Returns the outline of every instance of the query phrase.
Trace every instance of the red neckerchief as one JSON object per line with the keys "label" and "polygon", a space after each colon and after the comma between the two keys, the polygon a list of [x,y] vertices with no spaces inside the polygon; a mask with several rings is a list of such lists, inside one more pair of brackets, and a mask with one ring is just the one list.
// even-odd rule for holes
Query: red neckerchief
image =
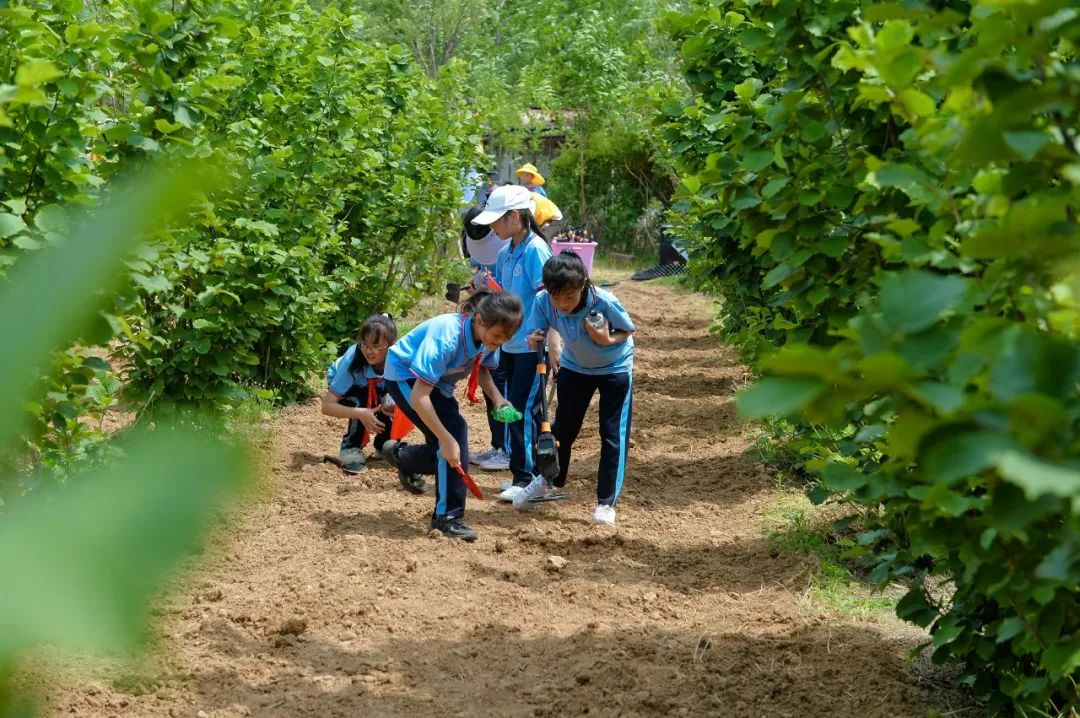
{"label": "red neckerchief", "polygon": [[482,401],[477,395],[477,391],[479,387],[478,379],[481,362],[483,358],[483,353],[481,352],[476,357],[473,363],[467,384],[467,397],[470,402],[474,404],[478,404]]}
{"label": "red neckerchief", "polygon": [[368,389],[367,394],[367,402],[366,407],[369,409],[373,409],[379,404],[378,399],[376,385],[378,380],[373,378],[367,378],[367,385]]}
{"label": "red neckerchief", "polygon": [[[469,401],[474,404],[481,403],[481,399],[476,395],[479,387],[478,379],[481,362],[484,356],[483,348],[481,348],[478,353],[473,362],[467,383],[467,388],[466,395]],[[467,314],[463,314],[462,325],[462,334],[464,345],[467,351],[469,337],[465,337],[465,325],[467,320],[471,315]]]}

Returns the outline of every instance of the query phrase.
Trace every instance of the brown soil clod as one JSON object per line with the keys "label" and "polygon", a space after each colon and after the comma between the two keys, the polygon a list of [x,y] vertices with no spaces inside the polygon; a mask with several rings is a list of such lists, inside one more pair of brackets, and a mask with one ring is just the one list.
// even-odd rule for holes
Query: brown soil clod
{"label": "brown soil clod", "polygon": [[292,635],[297,636],[303,634],[307,629],[307,621],[301,618],[290,618],[283,622],[277,632],[282,635]]}

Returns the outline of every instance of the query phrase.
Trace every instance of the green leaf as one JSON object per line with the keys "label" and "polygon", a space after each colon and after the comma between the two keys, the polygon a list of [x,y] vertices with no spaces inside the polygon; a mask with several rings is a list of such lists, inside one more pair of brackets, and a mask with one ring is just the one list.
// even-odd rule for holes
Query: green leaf
{"label": "green leaf", "polygon": [[975,476],[994,466],[1006,452],[1014,450],[1016,446],[1015,442],[1007,436],[986,431],[971,431],[949,436],[933,442],[925,451],[923,462],[923,473],[928,479],[950,487],[969,477]]}
{"label": "green leaf", "polygon": [[33,60],[23,64],[17,69],[15,79],[16,84],[23,87],[30,87],[39,85],[59,77],[63,74],[52,62],[45,60]]}
{"label": "green leaf", "polygon": [[864,443],[878,439],[887,433],[888,428],[885,424],[876,423],[864,426],[858,431],[853,440],[858,443]]}
{"label": "green leaf", "polygon": [[811,121],[803,125],[801,132],[801,139],[807,142],[813,143],[825,136],[827,132],[827,128],[824,123],[817,121]]}
{"label": "green leaf", "polygon": [[770,373],[797,376],[811,376],[820,378],[833,383],[839,383],[845,381],[847,377],[836,356],[821,348],[802,344],[788,344],[775,353],[763,358],[760,367]]}
{"label": "green leaf", "polygon": [[826,485],[838,492],[855,492],[866,486],[869,481],[869,477],[862,473],[844,464],[831,463],[822,471],[822,478]]}
{"label": "green leaf", "polygon": [[111,371],[111,366],[105,359],[95,356],[91,356],[84,359],[82,365],[85,367],[99,371]]}
{"label": "green leaf", "polygon": [[133,273],[132,278],[138,284],[149,294],[154,294],[164,292],[168,290],[172,287],[172,283],[163,275],[157,274],[148,276],[138,273]]}
{"label": "green leaf", "polygon": [[1036,574],[1038,578],[1066,583],[1072,579],[1072,567],[1076,560],[1075,550],[1071,544],[1062,544],[1053,550],[1036,568]]}
{"label": "green leaf", "polygon": [[1033,501],[1045,495],[1052,495],[1064,498],[1071,498],[1080,494],[1080,471],[1074,468],[1048,463],[1030,454],[1017,450],[1002,452],[997,458],[995,464],[1002,477],[1022,489],[1026,497]]}
{"label": "green leaf", "polygon": [[903,48],[908,46],[914,38],[915,31],[906,20],[888,20],[879,30],[874,41],[875,46],[885,50]]}
{"label": "green leaf", "polygon": [[796,270],[787,264],[779,264],[766,274],[762,281],[762,287],[766,289],[770,288],[781,282],[792,274]]}
{"label": "green leaf", "polygon": [[1008,641],[1026,629],[1023,622],[1019,617],[1009,617],[1002,621],[997,631],[996,642],[1001,643]]}
{"label": "green leaf", "polygon": [[6,587],[0,594],[0,663],[9,663],[14,656],[32,646],[46,644],[70,649],[108,651],[133,648],[143,637],[144,604],[161,585],[168,571],[191,550],[222,497],[237,487],[243,475],[240,454],[215,443],[164,429],[131,445],[116,467],[96,470],[92,475],[73,477],[68,486],[52,491],[39,489],[0,524],[0,571]]}
{"label": "green leaf", "polygon": [[990,370],[990,390],[999,401],[1010,401],[1025,394],[1036,393],[1063,399],[1071,396],[1080,377],[1080,352],[1074,342],[1021,327],[1014,327],[1004,333],[1000,354]]}
{"label": "green leaf", "polygon": [[963,627],[955,625],[943,625],[938,627],[933,632],[932,643],[936,648],[952,642],[963,633]]}
{"label": "green leaf", "polygon": [[158,118],[155,122],[155,129],[162,133],[167,135],[182,129],[184,125],[177,123],[172,123],[162,118]]}
{"label": "green leaf", "polygon": [[824,393],[827,388],[826,383],[816,378],[798,377],[768,377],[759,381],[749,388],[739,393],[736,399],[736,405],[740,415],[746,418],[755,419],[773,415],[787,415],[802,408]]}
{"label": "green leaf", "polygon": [[948,415],[958,411],[965,403],[965,394],[963,390],[953,385],[934,381],[921,381],[912,386],[910,392],[913,397],[936,410],[939,414]]}
{"label": "green leaf", "polygon": [[0,213],[0,239],[5,239],[26,229],[26,224],[20,217],[9,213]]}
{"label": "green leaf", "polygon": [[898,602],[896,608],[897,617],[910,621],[922,627],[928,627],[938,615],[937,610],[930,604],[922,586],[916,583]]}
{"label": "green leaf", "polygon": [[880,305],[885,321],[897,331],[910,334],[928,328],[947,315],[960,309],[965,304],[967,291],[967,280],[955,275],[938,275],[916,270],[888,275],[881,292]]}
{"label": "green leaf", "polygon": [[734,93],[745,101],[749,101],[756,97],[763,86],[762,81],[755,78],[751,78],[734,86]]}
{"label": "green leaf", "polygon": [[920,229],[920,225],[916,222],[908,218],[903,218],[890,221],[885,225],[889,230],[902,237],[907,237]]}
{"label": "green leaf", "polygon": [[782,169],[786,170],[789,168],[785,158],[781,142],[777,141],[773,147],[773,161],[776,166]]}
{"label": "green leaf", "polygon": [[885,163],[868,175],[867,180],[870,184],[881,188],[894,187],[905,193],[914,203],[922,205],[931,204],[937,197],[939,192],[930,176],[923,171],[909,165],[893,163]]}
{"label": "green leaf", "polygon": [[935,483],[921,496],[922,508],[928,511],[935,512],[948,517],[959,517],[974,506],[975,500],[958,494],[941,483]]}
{"label": "green leaf", "polygon": [[[776,177],[769,181],[762,190],[762,195],[766,198],[771,198],[788,184],[790,180],[788,177]],[[770,163],[772,158],[770,152]]]}
{"label": "green leaf", "polygon": [[1074,636],[1061,639],[1054,645],[1045,650],[1041,657],[1040,663],[1054,678],[1074,673],[1080,666],[1080,639]]}
{"label": "green leaf", "polygon": [[21,235],[15,237],[12,241],[13,245],[23,250],[32,251],[40,249],[44,245],[31,237]]}
{"label": "green leaf", "polygon": [[42,207],[35,213],[33,221],[34,225],[43,232],[47,233],[51,232],[59,234],[64,234],[68,232],[69,226],[69,221],[66,213],[63,208],[54,204]]}
{"label": "green leaf", "polygon": [[913,47],[901,50],[891,57],[877,64],[877,69],[884,81],[894,88],[908,87],[923,68],[925,60],[924,52]]}
{"label": "green leaf", "polygon": [[749,172],[757,172],[771,164],[773,155],[771,150],[766,149],[764,150],[753,150],[745,154],[741,164],[744,169]]}
{"label": "green leaf", "polygon": [[1026,131],[1008,131],[1004,133],[1005,143],[1015,151],[1025,161],[1031,161],[1050,140],[1050,136],[1043,132]]}
{"label": "green leaf", "polygon": [[924,118],[933,116],[936,110],[936,105],[934,101],[931,97],[920,91],[913,89],[907,89],[900,92],[898,96],[899,100],[911,115]]}

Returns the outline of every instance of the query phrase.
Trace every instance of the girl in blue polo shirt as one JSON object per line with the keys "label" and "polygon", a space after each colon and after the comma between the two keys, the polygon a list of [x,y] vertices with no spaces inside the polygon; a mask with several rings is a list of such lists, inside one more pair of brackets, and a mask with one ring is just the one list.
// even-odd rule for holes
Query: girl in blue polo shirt
{"label": "girl in blue polo shirt", "polygon": [[326,376],[328,389],[322,399],[321,408],[323,414],[348,420],[347,430],[341,442],[339,457],[342,467],[348,473],[357,474],[365,469],[364,448],[372,436],[375,451],[379,452],[390,435],[393,403],[386,394],[382,375],[388,348],[397,340],[397,328],[389,314],[378,314],[368,318],[361,327],[355,343],[329,367]]}
{"label": "girl in blue polo shirt", "polygon": [[[565,485],[573,446],[594,393],[599,392],[599,426],[602,443],[597,481],[597,504],[593,516],[593,524],[615,526],[615,505],[624,483],[632,411],[633,321],[614,295],[590,284],[584,262],[573,252],[565,252],[552,258],[543,269],[544,290],[538,294],[527,324],[530,345],[537,348],[544,342],[549,329],[555,329],[562,338],[561,366],[556,378],[558,402],[553,428],[558,445],[560,473],[554,483],[557,488]],[[516,509],[528,508],[530,499],[541,496],[550,488],[543,477],[538,477],[513,501]]]}
{"label": "girl in blue polo shirt", "polygon": [[[499,237],[511,240],[497,255],[494,277],[503,290],[520,297],[525,317],[529,317],[537,293],[543,286],[543,267],[552,254],[532,214],[533,201],[527,188],[520,186],[505,186],[494,189],[484,210],[471,221],[478,225],[488,225]],[[509,467],[513,474],[512,483],[499,495],[503,501],[513,501],[533,479],[534,460],[533,448],[540,412],[538,397],[537,354],[528,347],[523,325],[501,349],[501,360],[507,388],[506,398],[523,414],[523,419],[507,425],[509,457]]]}
{"label": "girl in blue polo shirt", "polygon": [[[481,272],[495,272],[498,252],[509,243],[509,239],[501,239],[489,226],[473,224],[472,220],[482,213],[483,207],[476,204],[467,210],[463,218],[464,226],[462,233],[462,250],[476,273],[466,291],[472,291],[485,285]],[[508,434],[506,425],[494,419],[491,412],[495,408],[491,403],[490,399],[485,396],[489,427],[491,449],[472,456],[473,463],[486,470],[505,470],[509,468]],[[501,366],[491,372],[496,385],[504,394],[508,392],[505,375]]]}
{"label": "girl in blue polo shirt", "polygon": [[522,322],[522,305],[518,298],[506,292],[480,291],[462,305],[460,313],[440,315],[420,324],[395,343],[389,350],[384,377],[389,392],[399,407],[425,436],[426,444],[416,445],[390,440],[383,445],[383,455],[397,467],[402,481],[417,474],[436,476],[436,503],[428,531],[438,530],[450,537],[474,541],[478,532],[463,522],[466,488],[456,468],[468,471],[469,465],[467,425],[453,396],[455,383],[467,376],[474,377],[477,384],[499,409],[508,403],[494,383],[489,372],[498,362],[498,350],[518,329]]}

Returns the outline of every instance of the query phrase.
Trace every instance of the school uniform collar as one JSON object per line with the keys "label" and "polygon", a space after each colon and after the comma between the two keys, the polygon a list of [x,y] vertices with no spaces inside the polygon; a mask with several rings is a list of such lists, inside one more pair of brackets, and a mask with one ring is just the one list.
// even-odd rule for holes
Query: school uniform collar
{"label": "school uniform collar", "polygon": [[508,245],[510,248],[510,257],[515,260],[520,259],[528,246],[536,236],[535,233],[530,230],[520,244],[515,248],[512,242]]}

